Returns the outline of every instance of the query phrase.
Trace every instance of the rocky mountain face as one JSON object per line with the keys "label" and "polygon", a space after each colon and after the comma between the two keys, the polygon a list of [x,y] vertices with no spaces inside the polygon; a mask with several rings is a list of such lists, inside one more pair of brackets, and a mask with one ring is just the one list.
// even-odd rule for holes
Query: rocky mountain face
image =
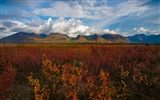
{"label": "rocky mountain face", "polygon": [[101,35],[95,34],[87,36],[79,35],[75,38],[68,37],[67,35],[58,33],[50,33],[49,35],[43,34],[27,33],[23,32],[19,32],[19,33],[14,34],[10,36],[0,39],[0,43],[160,43],[160,34],[158,35],[153,35],[147,36],[143,34],[138,34],[133,36],[125,37],[122,36],[118,34],[105,34]]}

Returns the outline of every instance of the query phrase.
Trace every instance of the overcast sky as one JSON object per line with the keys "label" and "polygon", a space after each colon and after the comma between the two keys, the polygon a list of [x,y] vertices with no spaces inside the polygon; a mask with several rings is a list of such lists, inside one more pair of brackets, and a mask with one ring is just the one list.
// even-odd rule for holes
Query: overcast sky
{"label": "overcast sky", "polygon": [[114,34],[120,34],[124,36],[132,35],[137,34],[141,34],[143,33],[148,35],[153,34],[160,34],[160,4],[159,0],[0,0],[0,21],[1,19],[0,28],[0,38],[13,34],[17,32],[26,32],[43,33],[48,34],[52,32],[57,32],[69,35],[69,36],[74,37],[79,34],[88,35],[97,33],[98,34],[103,34],[107,33]]}

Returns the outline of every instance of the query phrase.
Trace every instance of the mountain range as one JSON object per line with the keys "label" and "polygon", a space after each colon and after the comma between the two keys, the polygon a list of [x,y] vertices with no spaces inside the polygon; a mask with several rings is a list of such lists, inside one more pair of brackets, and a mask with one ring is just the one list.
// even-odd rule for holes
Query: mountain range
{"label": "mountain range", "polygon": [[64,34],[58,33],[51,33],[48,35],[44,34],[28,33],[22,32],[18,32],[18,33],[5,37],[1,39],[0,38],[0,43],[144,43],[159,44],[160,42],[160,34],[158,35],[147,35],[149,36],[142,34],[137,34],[133,36],[131,36],[125,37],[118,34],[105,34],[101,35],[95,34],[87,36],[80,35],[76,36],[78,37],[72,38]]}

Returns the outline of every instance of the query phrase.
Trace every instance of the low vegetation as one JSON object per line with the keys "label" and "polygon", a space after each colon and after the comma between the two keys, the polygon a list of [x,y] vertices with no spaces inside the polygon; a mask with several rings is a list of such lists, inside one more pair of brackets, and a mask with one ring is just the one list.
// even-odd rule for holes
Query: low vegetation
{"label": "low vegetation", "polygon": [[117,100],[124,99],[134,100],[138,99],[143,100],[158,100],[160,92],[160,45],[120,45],[92,44],[11,44],[5,45],[0,45],[0,100],[6,100],[10,99],[17,100],[21,99],[22,100],[65,100]]}

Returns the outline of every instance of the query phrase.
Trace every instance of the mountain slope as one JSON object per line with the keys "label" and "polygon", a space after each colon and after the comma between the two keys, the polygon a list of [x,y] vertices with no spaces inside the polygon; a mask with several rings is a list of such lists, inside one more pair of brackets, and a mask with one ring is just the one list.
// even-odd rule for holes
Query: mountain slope
{"label": "mountain slope", "polygon": [[33,39],[35,38],[41,38],[42,34],[28,33],[23,32],[19,32],[19,33],[14,34],[10,36],[0,39],[0,43],[34,43],[37,42]]}
{"label": "mountain slope", "polygon": [[41,43],[66,43],[70,42],[70,38],[66,35],[58,33],[51,33],[43,39],[37,40]]}
{"label": "mountain slope", "polygon": [[137,34],[133,36],[129,36],[127,37],[131,42],[136,43],[160,43],[160,34],[158,35],[151,35],[147,36],[143,34]]}
{"label": "mountain slope", "polygon": [[132,36],[124,37],[118,34],[106,34],[100,35],[96,34],[88,36],[79,35],[75,38],[71,38],[64,34],[56,33],[50,33],[49,35],[43,34],[27,33],[23,32],[19,32],[19,33],[14,34],[4,38],[0,39],[0,43],[93,43],[91,42],[96,43],[94,42],[99,43],[155,43],[160,43],[160,34],[158,35],[151,35],[147,36],[143,34],[139,34]]}
{"label": "mountain slope", "polygon": [[78,42],[82,43],[83,42],[87,42],[88,40],[82,35],[78,35],[77,37],[73,39],[75,41],[73,42]]}
{"label": "mountain slope", "polygon": [[122,36],[118,34],[103,34],[101,37],[111,42],[116,43],[129,43],[130,42],[127,38]]}
{"label": "mountain slope", "polygon": [[106,40],[101,37],[101,36],[97,34],[92,34],[94,35],[86,36],[85,37],[86,39],[93,42],[98,42],[103,43],[108,42]]}

